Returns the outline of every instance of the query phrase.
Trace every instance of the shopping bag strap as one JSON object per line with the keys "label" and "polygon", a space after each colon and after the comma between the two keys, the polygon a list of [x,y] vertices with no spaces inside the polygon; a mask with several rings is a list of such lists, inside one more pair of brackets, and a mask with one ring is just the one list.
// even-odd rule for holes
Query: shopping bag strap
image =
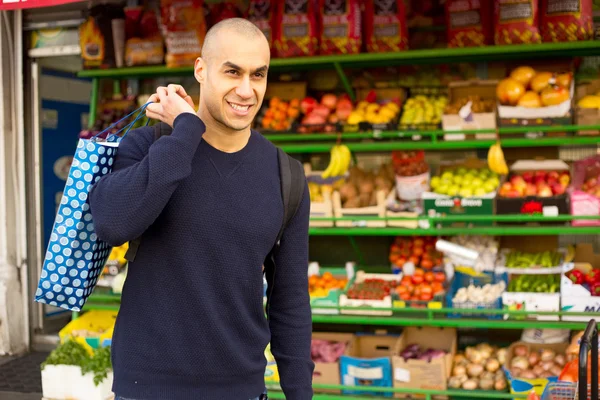
{"label": "shopping bag strap", "polygon": [[[148,102],[141,107],[135,110],[114,123],[102,131],[93,136],[91,140],[98,140],[99,136],[108,131],[131,116],[137,113],[139,113],[134,120],[116,132],[108,135],[105,140],[108,141],[112,138],[116,137],[122,140],[141,117],[142,119],[145,114],[145,110],[150,103],[152,102]],[[125,133],[121,136],[117,136],[121,132],[126,129]],[[147,118],[146,126],[150,123],[150,118]]]}

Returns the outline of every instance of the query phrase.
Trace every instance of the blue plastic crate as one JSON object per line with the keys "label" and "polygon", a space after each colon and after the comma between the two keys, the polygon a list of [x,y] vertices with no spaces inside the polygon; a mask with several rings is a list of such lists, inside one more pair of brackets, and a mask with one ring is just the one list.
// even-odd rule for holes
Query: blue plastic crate
{"label": "blue plastic crate", "polygon": [[[477,302],[467,301],[463,302],[453,301],[454,297],[460,288],[472,285],[479,287],[489,284],[495,284],[504,281],[507,285],[507,278],[506,274],[498,275],[490,272],[486,272],[481,276],[472,276],[456,271],[450,289],[447,293],[446,297],[446,301],[449,307],[460,309],[465,309],[482,310],[487,309],[502,310],[503,305],[501,296],[490,302]],[[475,312],[473,313],[460,314],[458,313],[448,313],[448,318],[461,318],[465,317],[474,318],[482,318],[496,320],[503,318],[502,314],[480,314]]]}

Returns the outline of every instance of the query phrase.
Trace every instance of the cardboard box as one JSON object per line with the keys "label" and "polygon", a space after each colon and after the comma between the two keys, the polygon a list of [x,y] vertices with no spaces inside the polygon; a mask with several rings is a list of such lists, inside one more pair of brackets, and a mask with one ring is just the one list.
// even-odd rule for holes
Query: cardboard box
{"label": "cardboard box", "polygon": [[297,82],[273,82],[268,84],[265,94],[264,99],[270,99],[274,97],[277,97],[285,101],[290,101],[294,99],[302,100],[306,97],[307,85],[306,81],[301,81]]}
{"label": "cardboard box", "polygon": [[[357,335],[351,352],[342,356],[340,360],[340,370],[343,385],[350,386],[362,386],[393,387],[392,357],[393,351],[399,339],[399,336],[387,335],[368,335]],[[368,392],[357,390],[343,390],[343,394],[354,395],[368,394],[386,397],[392,397],[393,393]]]}
{"label": "cardboard box", "polygon": [[[513,394],[528,394],[533,386],[535,393],[541,396],[550,380],[545,378],[531,379],[527,379],[512,377],[509,370],[505,367],[504,368],[510,387],[510,392]],[[555,351],[558,354],[564,354],[569,343],[540,344],[521,342],[514,342],[508,348],[505,366],[510,366],[512,360],[515,356],[514,353],[514,349],[516,346],[523,345],[527,347],[529,351],[547,349]]]}
{"label": "cardboard box", "polygon": [[[574,251],[573,261],[564,265],[564,271],[561,277],[561,295],[562,311],[581,312],[588,312],[592,315],[596,314],[600,312],[600,296],[592,296],[587,285],[576,284],[571,281],[565,274],[574,269],[580,270],[585,274],[595,269],[600,269],[600,254],[595,253],[592,244],[577,244]],[[566,321],[589,321],[590,317],[582,316],[567,316],[565,315],[561,318]]]}
{"label": "cardboard box", "polygon": [[[503,197],[499,194],[496,198],[496,214],[500,215],[507,214],[542,214],[545,216],[570,215],[570,208],[569,197],[567,193],[548,197],[531,196],[511,198]],[[510,167],[511,175],[518,173],[541,171],[569,171],[569,167],[563,160],[521,160],[516,162]],[[551,222],[548,224],[556,224],[556,222]],[[507,224],[514,224],[514,222],[510,222]],[[544,223],[534,223],[538,225]]]}
{"label": "cardboard box", "polygon": [[[600,120],[600,108],[582,108],[576,105],[581,99],[587,95],[594,95],[600,92],[600,80],[596,79],[587,82],[583,82],[577,85],[575,92],[575,124],[583,126],[588,125],[597,125]],[[600,134],[600,130],[583,130],[576,133],[579,135],[596,135]]]}
{"label": "cardboard box", "polygon": [[[540,293],[518,292],[504,292],[502,295],[502,299],[503,309],[514,310],[521,310],[535,312],[556,312],[560,310],[560,293]],[[532,314],[527,316],[527,318],[532,319],[550,321],[558,321],[560,317],[549,315],[540,315]],[[505,315],[504,318],[508,319],[509,315]]]}
{"label": "cardboard box", "polygon": [[332,196],[333,208],[333,213],[336,218],[347,217],[360,217],[364,216],[369,217],[379,217],[381,220],[366,220],[344,221],[336,221],[336,226],[341,227],[385,227],[386,225],[385,217],[386,213],[386,193],[383,191],[377,191],[377,205],[368,207],[350,208],[342,208],[341,196],[338,191],[334,191]]}
{"label": "cardboard box", "polygon": [[[495,110],[487,113],[470,113],[464,116],[457,114],[443,114],[442,119],[442,129],[445,131],[457,131],[481,129],[497,129],[497,124],[496,119],[497,115]],[[491,100],[495,102],[496,98],[496,92],[497,80],[471,80],[469,81],[451,82],[449,85],[449,97],[448,104],[452,104],[454,101],[471,96],[477,95],[484,100]],[[459,134],[455,134],[449,135],[447,134],[443,136],[445,140],[464,140],[473,135]],[[495,133],[480,133],[474,135],[475,139],[495,139]]]}
{"label": "cardboard box", "polygon": [[[494,200],[496,196],[496,192],[490,193],[483,196],[463,198],[459,196],[453,196],[443,195],[432,192],[425,192],[422,197],[424,210],[425,214],[431,217],[450,215],[494,215]],[[481,160],[475,159],[470,159],[458,164],[448,165],[440,167],[439,175],[449,168],[464,167],[468,169],[473,168],[477,169],[487,167],[487,163]],[[463,222],[441,222],[436,225],[441,226],[451,226],[455,227],[474,226],[489,226],[493,225],[493,221],[471,222],[465,221]]]}
{"label": "cardboard box", "polygon": [[[340,312],[338,308],[328,308],[331,307],[339,307],[339,298],[344,289],[329,289],[327,293],[323,295],[317,295],[312,292],[310,294],[311,309],[313,314],[323,314],[338,315]],[[313,275],[321,276],[329,271],[335,278],[342,279],[347,279],[349,283],[353,279],[355,272],[355,264],[351,262],[346,264],[346,268],[321,268],[319,267],[316,273],[311,273],[311,266],[318,263],[313,263],[309,264],[309,277]]]}
{"label": "cardboard box", "polygon": [[[313,384],[330,385],[341,385],[340,364],[340,359],[336,362],[329,363],[319,362],[315,362],[315,368],[313,374]],[[314,332],[311,338],[315,339],[326,340],[332,342],[341,342],[348,343],[344,354],[350,355],[354,353],[353,347],[355,346],[355,335],[347,333],[332,333]],[[320,389],[320,391],[331,393],[340,393],[340,390],[328,390]]]}
{"label": "cardboard box", "polygon": [[[322,202],[318,199],[311,199],[310,210],[310,215],[311,219],[309,223],[309,227],[334,227],[334,221],[320,221],[312,220],[312,218],[333,218],[333,210],[332,195],[333,187],[337,181],[345,179],[337,177],[334,179],[323,179],[321,176],[323,171],[313,171],[311,166],[308,162],[304,164],[305,175],[307,179],[310,191],[313,184],[318,187],[319,187],[322,195]],[[322,186],[326,186],[324,191]]]}
{"label": "cardboard box", "polygon": [[340,295],[339,300],[340,307],[363,307],[384,308],[388,308],[391,310],[360,310],[342,309],[340,314],[361,315],[368,315],[391,316],[393,313],[391,309],[393,304],[392,299],[392,294],[385,296],[383,300],[359,299],[352,299],[348,298],[347,293],[354,283],[361,283],[368,279],[382,279],[386,281],[396,281],[400,283],[402,276],[401,274],[389,274],[367,273],[359,270],[353,280],[349,282],[345,291]]}
{"label": "cardboard box", "polygon": [[[590,194],[582,190],[582,187],[585,182],[586,178],[587,169],[600,161],[600,155],[596,155],[586,159],[575,162],[574,165],[571,185],[568,190],[570,199],[571,209],[571,215],[585,215],[589,216],[594,215],[600,215],[600,198],[592,194]],[[600,226],[600,219],[596,220],[572,220],[572,226]]]}
{"label": "cardboard box", "polygon": [[[419,327],[408,327],[403,330],[401,338],[396,344],[392,361],[394,372],[394,388],[440,390],[447,390],[447,378],[451,375],[452,361],[457,349],[457,331],[453,328]],[[431,348],[448,352],[444,356],[430,361],[409,359],[405,361],[399,354],[410,344],[416,344],[425,349]],[[397,393],[395,397],[406,397]]]}

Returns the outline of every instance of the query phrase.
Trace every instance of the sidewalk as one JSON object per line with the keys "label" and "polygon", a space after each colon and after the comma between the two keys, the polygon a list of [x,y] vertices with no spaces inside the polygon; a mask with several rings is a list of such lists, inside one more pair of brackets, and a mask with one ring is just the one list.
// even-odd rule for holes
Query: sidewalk
{"label": "sidewalk", "polygon": [[47,357],[49,353],[37,352],[33,352],[22,356],[14,357],[0,357],[0,400],[41,400],[42,396],[40,365]]}

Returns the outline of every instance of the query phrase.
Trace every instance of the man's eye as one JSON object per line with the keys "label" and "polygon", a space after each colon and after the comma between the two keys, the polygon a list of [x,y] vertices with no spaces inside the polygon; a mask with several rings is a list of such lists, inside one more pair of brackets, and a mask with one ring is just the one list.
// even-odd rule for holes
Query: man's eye
{"label": "man's eye", "polygon": [[225,72],[229,74],[239,75],[239,72],[235,70],[229,70]]}
{"label": "man's eye", "polygon": [[264,73],[260,72],[259,73],[255,73],[255,77],[259,78],[263,78],[265,75]]}

